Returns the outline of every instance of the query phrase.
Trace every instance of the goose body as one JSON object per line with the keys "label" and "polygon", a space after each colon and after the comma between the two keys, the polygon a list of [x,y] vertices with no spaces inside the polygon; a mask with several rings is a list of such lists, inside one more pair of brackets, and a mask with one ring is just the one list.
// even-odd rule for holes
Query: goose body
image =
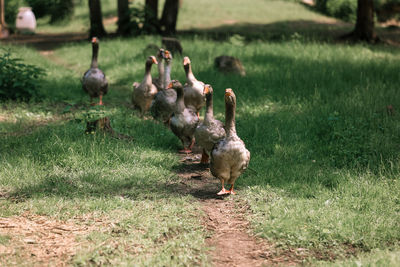
{"label": "goose body", "polygon": [[165,66],[164,75],[164,79],[163,84],[161,89],[155,96],[150,108],[151,113],[154,119],[160,120],[167,124],[169,121],[174,111],[176,106],[177,94],[175,90],[171,88],[167,88],[171,80],[170,73],[171,73],[172,57],[171,53],[167,49],[164,54]]}
{"label": "goose body", "polygon": [[132,102],[134,106],[140,109],[142,113],[144,113],[149,110],[152,101],[157,92],[157,88],[152,82],[151,72],[151,68],[153,64],[157,64],[157,60],[154,56],[150,56],[146,61],[145,70],[145,74],[143,79],[141,83],[134,82],[133,87]]}
{"label": "goose body", "polygon": [[99,47],[98,40],[95,36],[92,40],[92,58],[91,65],[90,69],[85,72],[83,76],[81,81],[83,90],[88,93],[91,99],[98,97],[100,98],[99,105],[103,105],[102,98],[108,91],[108,82],[105,75],[103,71],[98,68],[98,53]]}
{"label": "goose body", "polygon": [[197,126],[195,133],[195,137],[197,144],[203,148],[203,152],[201,160],[201,163],[208,163],[209,154],[213,148],[216,143],[220,140],[225,137],[225,131],[223,123],[220,121],[215,119],[213,115],[213,88],[209,85],[204,85],[204,93],[206,96],[206,112],[205,117],[203,122]]}
{"label": "goose body", "polygon": [[187,153],[191,152],[191,149],[194,144],[194,134],[197,126],[199,122],[199,119],[195,112],[190,108],[185,107],[183,95],[184,95],[182,84],[177,81],[173,80],[169,86],[173,88],[177,91],[177,97],[175,110],[170,122],[170,127],[173,133],[180,139],[182,143],[184,148],[182,151]]}
{"label": "goose body", "polygon": [[[232,89],[226,89],[225,98],[225,108],[226,112],[225,117],[225,124],[226,137],[220,140],[214,147],[211,153],[210,171],[216,177],[220,179],[222,185],[222,189],[217,195],[230,194],[235,194],[233,190],[234,184],[236,180],[247,168],[250,160],[250,153],[246,148],[244,142],[236,135],[235,119],[236,97]],[[225,183],[231,184],[231,188],[227,191],[224,187]]]}
{"label": "goose body", "polygon": [[192,106],[195,110],[198,113],[205,104],[205,98],[203,93],[204,87],[204,83],[196,79],[192,71],[190,59],[188,57],[184,57],[183,64],[185,70],[186,76],[186,82],[184,86],[184,101],[186,106]]}

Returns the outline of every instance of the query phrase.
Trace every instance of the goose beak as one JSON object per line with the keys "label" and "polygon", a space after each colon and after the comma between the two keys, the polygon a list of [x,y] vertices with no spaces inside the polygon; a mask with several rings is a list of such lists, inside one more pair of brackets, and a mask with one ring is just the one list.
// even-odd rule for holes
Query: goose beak
{"label": "goose beak", "polygon": [[164,57],[168,59],[172,58],[171,57],[171,55],[169,51],[167,50],[165,50],[164,53]]}
{"label": "goose beak", "polygon": [[189,57],[184,57],[183,61],[183,65],[187,65],[191,63]]}
{"label": "goose beak", "polygon": [[209,87],[210,86],[205,85],[204,87],[203,94],[208,94],[210,92]]}
{"label": "goose beak", "polygon": [[154,64],[158,64],[158,63],[155,57],[153,56],[152,55],[152,60]]}
{"label": "goose beak", "polygon": [[228,97],[233,95],[233,90],[229,88],[225,90],[225,97]]}
{"label": "goose beak", "polygon": [[173,83],[171,81],[167,87],[167,89],[169,89],[173,87]]}
{"label": "goose beak", "polygon": [[97,43],[98,42],[98,38],[97,37],[93,37],[91,41],[93,43]]}

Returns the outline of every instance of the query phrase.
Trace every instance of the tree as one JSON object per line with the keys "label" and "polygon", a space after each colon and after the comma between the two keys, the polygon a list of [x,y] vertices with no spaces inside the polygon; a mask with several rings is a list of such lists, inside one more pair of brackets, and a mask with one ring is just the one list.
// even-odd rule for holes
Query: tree
{"label": "tree", "polygon": [[176,0],[166,0],[164,6],[161,20],[160,21],[161,26],[164,28],[164,33],[167,35],[174,35],[176,32],[176,26],[178,14],[180,3],[182,1]]}
{"label": "tree", "polygon": [[160,31],[160,27],[158,19],[158,0],[146,0],[145,3],[145,18],[143,28],[145,32],[152,33],[157,31],[158,32]]}
{"label": "tree", "polygon": [[376,35],[374,27],[374,0],[358,0],[357,11],[357,18],[355,27],[354,31],[343,37],[357,41],[375,42],[379,40],[379,39]]}
{"label": "tree", "polygon": [[121,35],[129,35],[130,33],[130,28],[129,30],[130,25],[130,21],[129,4],[129,0],[118,0],[118,23],[117,21],[118,26],[117,33]]}
{"label": "tree", "polygon": [[94,36],[98,37],[102,37],[106,35],[108,35],[107,34],[104,27],[102,19],[101,6],[100,0],[89,0],[88,3],[89,3],[90,19],[90,37],[94,37]]}
{"label": "tree", "polygon": [[5,11],[4,0],[0,0],[0,38],[4,38],[8,37],[8,32],[6,23],[4,17],[5,19]]}

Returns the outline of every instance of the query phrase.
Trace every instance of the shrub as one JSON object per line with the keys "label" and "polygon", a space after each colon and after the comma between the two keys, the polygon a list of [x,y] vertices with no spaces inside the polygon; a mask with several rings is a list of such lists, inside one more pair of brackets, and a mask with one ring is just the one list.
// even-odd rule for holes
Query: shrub
{"label": "shrub", "polygon": [[50,22],[53,23],[57,21],[62,20],[68,17],[73,14],[74,5],[73,0],[25,0],[27,4],[31,6],[36,18],[40,18],[50,14]]}
{"label": "shrub", "polygon": [[22,6],[23,6],[23,0],[15,0],[13,1],[6,1],[4,2],[5,8],[5,21],[10,25],[15,25],[16,17],[18,13],[18,8]]}
{"label": "shrub", "polygon": [[5,50],[5,51],[0,57],[0,99],[24,100],[28,100],[33,97],[41,97],[38,91],[39,83],[39,78],[45,74],[43,69],[40,68],[33,65],[24,64],[21,59],[17,58],[12,58],[11,54],[9,50]]}
{"label": "shrub", "polygon": [[327,2],[326,6],[327,14],[331,15],[331,16],[339,18],[345,21],[356,21],[357,7],[357,0],[335,0],[333,1],[331,0]]}
{"label": "shrub", "polygon": [[[316,0],[315,9],[324,14],[335,17],[341,19],[345,21],[349,21],[353,22],[356,20],[357,6],[357,0]],[[380,21],[384,21],[393,17],[399,13],[400,7],[400,0],[374,0],[374,7]]]}
{"label": "shrub", "polygon": [[356,19],[357,5],[357,0],[317,0],[316,3],[315,8],[319,11],[330,16],[332,16],[341,19],[345,21],[355,21]]}

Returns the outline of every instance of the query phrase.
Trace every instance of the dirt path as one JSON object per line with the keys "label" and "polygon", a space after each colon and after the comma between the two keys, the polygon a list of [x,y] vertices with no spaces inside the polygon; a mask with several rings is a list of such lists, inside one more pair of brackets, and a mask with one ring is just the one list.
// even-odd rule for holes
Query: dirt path
{"label": "dirt path", "polygon": [[201,155],[198,150],[192,155],[180,155],[182,164],[180,169],[177,171],[182,180],[178,189],[181,193],[190,194],[198,198],[205,215],[203,222],[206,229],[210,231],[211,235],[206,240],[207,245],[211,248],[210,254],[213,266],[266,266],[279,264],[284,265],[294,265],[302,262],[305,257],[300,255],[294,251],[288,250],[280,250],[265,240],[252,235],[249,222],[245,217],[248,212],[248,208],[245,203],[242,203],[237,196],[217,196],[216,194],[220,189],[220,182],[210,174],[209,167],[199,164]]}

